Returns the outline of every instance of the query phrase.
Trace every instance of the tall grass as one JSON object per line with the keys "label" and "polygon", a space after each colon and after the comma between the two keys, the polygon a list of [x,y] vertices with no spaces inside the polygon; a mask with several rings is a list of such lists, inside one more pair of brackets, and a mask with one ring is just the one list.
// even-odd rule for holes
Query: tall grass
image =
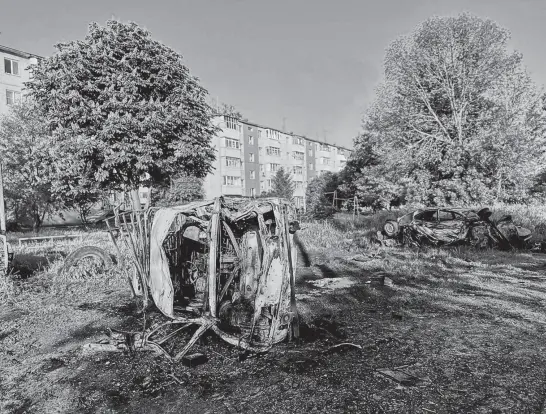
{"label": "tall grass", "polygon": [[[65,306],[71,303],[77,303],[87,299],[92,300],[101,296],[101,292],[120,287],[127,283],[126,273],[127,269],[117,266],[112,270],[105,272],[97,264],[91,261],[66,272],[60,272],[66,256],[80,247],[89,245],[101,247],[110,253],[116,253],[107,233],[99,231],[87,231],[75,229],[48,229],[37,234],[31,233],[8,233],[8,239],[12,245],[15,255],[14,266],[11,274],[0,278],[0,300],[26,310],[38,310],[42,301],[58,298],[58,302]],[[18,239],[36,236],[40,237],[48,235],[68,235],[83,235],[82,239],[53,240],[27,243],[19,246]],[[125,256],[127,252],[121,252]]]}

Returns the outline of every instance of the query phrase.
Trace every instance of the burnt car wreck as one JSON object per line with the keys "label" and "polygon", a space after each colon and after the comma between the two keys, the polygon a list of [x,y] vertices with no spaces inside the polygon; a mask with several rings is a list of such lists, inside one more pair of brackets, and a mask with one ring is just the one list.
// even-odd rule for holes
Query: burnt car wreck
{"label": "burnt car wreck", "polygon": [[531,230],[515,225],[511,216],[507,215],[496,221],[491,220],[492,211],[488,208],[477,210],[458,208],[426,208],[417,210],[402,216],[395,220],[389,220],[383,225],[383,230],[378,232],[377,238],[381,244],[389,246],[402,245],[418,247],[426,245],[435,246],[467,245],[478,248],[496,248],[501,250],[522,249],[536,249],[540,250],[540,246],[533,246],[531,242]]}
{"label": "burnt car wreck", "polygon": [[[125,212],[115,217],[115,224],[107,222],[111,237],[121,258],[121,249],[130,251],[134,272],[129,278],[134,295],[147,307],[149,299],[163,315],[163,320],[140,333],[133,333],[128,341],[127,335],[113,334],[114,343],[101,346],[106,350],[139,348],[159,351],[175,362],[180,360],[206,331],[211,330],[228,343],[251,352],[264,352],[276,343],[300,334],[294,289],[295,279],[296,248],[293,243],[293,235],[299,229],[293,205],[282,199],[266,199],[252,200],[220,197],[216,199],[167,208],[153,208],[143,212]],[[164,345],[181,331],[193,331],[191,338],[174,356],[166,352]],[[92,349],[100,344],[88,344]]]}

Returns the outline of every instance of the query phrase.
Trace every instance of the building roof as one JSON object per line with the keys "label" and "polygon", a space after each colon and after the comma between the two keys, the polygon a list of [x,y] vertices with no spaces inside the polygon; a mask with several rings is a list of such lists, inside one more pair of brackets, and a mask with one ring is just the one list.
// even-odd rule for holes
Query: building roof
{"label": "building roof", "polygon": [[6,46],[0,45],[0,52],[1,52],[13,55],[20,57],[29,59],[33,57],[40,58],[38,59],[43,59],[43,57],[38,55],[22,51],[12,48]]}
{"label": "building roof", "polygon": [[292,133],[294,132],[286,132],[279,129],[267,126],[250,121],[245,119],[241,119],[240,122],[244,124],[253,126],[265,129],[273,130],[283,134],[303,138],[309,141],[332,146],[346,150],[352,152],[353,150],[343,146],[336,144],[329,143],[324,141],[307,137],[303,135]]}

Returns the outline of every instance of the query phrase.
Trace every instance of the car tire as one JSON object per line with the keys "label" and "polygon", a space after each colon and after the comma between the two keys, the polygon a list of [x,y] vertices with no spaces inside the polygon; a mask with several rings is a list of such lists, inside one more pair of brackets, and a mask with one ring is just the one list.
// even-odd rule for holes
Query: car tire
{"label": "car tire", "polygon": [[111,269],[113,266],[113,261],[111,256],[104,250],[98,247],[92,246],[84,246],[77,249],[66,257],[65,262],[59,271],[59,274],[62,274],[66,272],[72,267],[77,265],[83,259],[91,257],[97,259],[101,262],[104,269],[107,270]]}
{"label": "car tire", "polygon": [[399,232],[399,227],[398,222],[393,220],[389,220],[384,224],[383,229],[384,233],[389,237],[393,237],[397,235]]}

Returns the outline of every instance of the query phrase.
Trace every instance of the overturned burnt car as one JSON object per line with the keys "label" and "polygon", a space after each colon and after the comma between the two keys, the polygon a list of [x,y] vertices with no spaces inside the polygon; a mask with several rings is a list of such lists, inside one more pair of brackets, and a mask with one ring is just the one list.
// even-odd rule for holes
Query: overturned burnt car
{"label": "overturned burnt car", "polygon": [[378,238],[383,245],[394,245],[399,244],[413,246],[431,245],[433,246],[468,245],[479,248],[497,248],[503,250],[531,248],[531,230],[515,225],[511,216],[507,215],[496,221],[491,220],[492,211],[488,208],[478,210],[459,208],[434,208],[419,209],[400,217],[396,220],[388,220],[384,225],[382,231],[378,232]]}
{"label": "overturned burnt car", "polygon": [[[159,350],[174,362],[184,357],[200,336],[210,329],[225,341],[240,348],[260,353],[288,337],[298,336],[299,329],[294,287],[295,279],[296,248],[293,243],[293,235],[299,228],[293,205],[286,200],[275,198],[253,200],[220,197],[215,199],[166,208],[152,208],[142,212],[129,211],[116,216],[114,222],[107,221],[109,231],[120,258],[123,250],[129,252],[134,271],[129,277],[132,291],[146,307],[150,296],[155,306],[164,316],[163,321],[146,329],[143,333],[133,333],[133,338],[123,346]],[[182,331],[194,332],[191,337],[173,356],[165,352],[165,344]]]}

